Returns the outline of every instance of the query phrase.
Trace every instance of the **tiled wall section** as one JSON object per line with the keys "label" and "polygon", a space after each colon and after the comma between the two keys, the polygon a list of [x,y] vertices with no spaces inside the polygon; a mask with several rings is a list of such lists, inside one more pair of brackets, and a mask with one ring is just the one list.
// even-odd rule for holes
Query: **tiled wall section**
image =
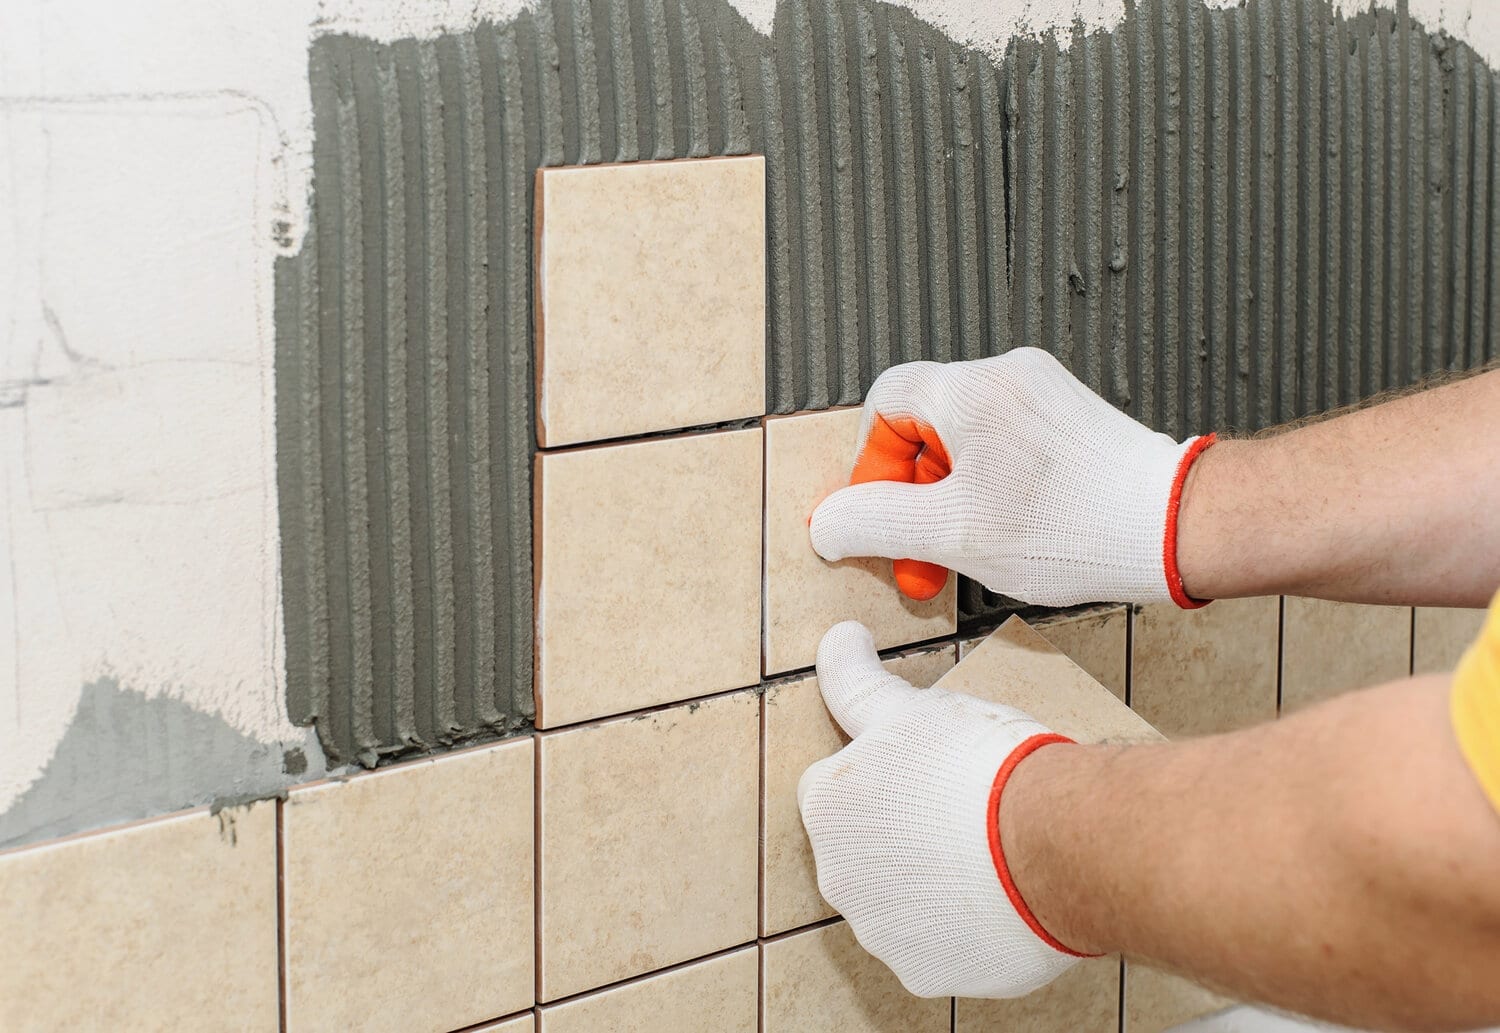
{"label": "tiled wall section", "polygon": [[[294,790],[289,798],[211,814],[198,811],[0,855],[0,1028],[24,1033],[65,1028],[276,1029],[283,1008],[289,1033],[330,1028],[440,1033],[474,1026],[512,1033],[711,1030],[805,1030],[1114,1030],[1119,1019],[1119,962],[1109,958],[1079,968],[1044,993],[1016,1002],[956,1001],[917,1001],[862,952],[820,897],[793,795],[802,767],[843,743],[808,673],[643,710],[627,700],[612,717]],[[1211,619],[1222,602],[1164,624],[1150,612],[1113,607],[1040,619],[1034,629],[1113,692],[1120,681],[1178,692],[1179,724],[1202,729],[1225,721],[1214,692],[1237,694],[1234,679],[1249,670],[1274,714],[1278,644],[1281,686],[1315,686],[1322,695],[1351,688],[1349,650],[1365,651],[1374,626],[1392,637],[1388,669],[1368,668],[1375,680],[1406,673],[1413,656],[1447,656],[1477,627],[1472,611],[1422,610],[1397,610],[1271,599],[1244,606],[1242,622]],[[1124,996],[1127,1033],[1154,1033],[1218,1005],[1218,1000],[1163,973],[1128,964]],[[1059,669],[1018,621],[984,649],[1011,650],[1006,691],[1058,725]],[[957,650],[977,659],[976,643],[951,636],[891,654],[887,665],[917,684],[930,684],[951,669]],[[1272,658],[1261,688],[1262,653]],[[1205,691],[1180,689],[1192,677]]]}
{"label": "tiled wall section", "polygon": [[[0,856],[0,1027],[8,1031],[109,1028],[574,1033],[593,1030],[933,1033],[1003,1028],[1154,1033],[1222,1003],[1178,979],[1112,958],[1081,965],[1047,991],[1015,1003],[914,999],[821,900],[794,798],[800,771],[846,741],[823,707],[811,668],[820,631],[851,615],[866,621],[902,676],[1007,700],[1075,738],[1129,741],[1237,729],[1370,681],[1448,665],[1477,626],[1471,613],[1360,607],[1273,598],[1218,602],[1200,611],[1112,606],[1009,623],[984,641],[958,634],[953,586],[927,605],[900,599],[884,562],[825,563],[811,552],[804,526],[812,506],[847,477],[859,414],[852,410],[768,418],[765,405],[760,159],[689,162],[668,170],[543,171],[540,255],[613,263],[644,282],[620,292],[615,276],[554,281],[542,299],[545,442],[535,464],[535,731],[519,738],[296,789],[286,799],[218,813],[195,812]],[[634,214],[627,239],[588,237],[601,208]],[[681,408],[662,387],[688,377],[706,406]],[[617,335],[580,364],[581,340]],[[675,247],[681,262],[630,262]],[[707,323],[682,322],[684,297]],[[651,350],[658,325],[673,346]]]}

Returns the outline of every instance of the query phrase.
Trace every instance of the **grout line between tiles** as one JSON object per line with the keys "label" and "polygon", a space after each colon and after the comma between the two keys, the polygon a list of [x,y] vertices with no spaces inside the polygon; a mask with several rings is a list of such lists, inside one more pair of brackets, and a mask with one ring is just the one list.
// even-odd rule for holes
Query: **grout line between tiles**
{"label": "grout line between tiles", "polygon": [[1282,710],[1284,647],[1286,624],[1286,596],[1278,596],[1277,649],[1276,676],[1276,717],[1280,717]]}
{"label": "grout line between tiles", "polygon": [[719,433],[761,429],[762,416],[749,416],[713,423],[598,439],[549,447],[537,447],[537,456],[555,456],[584,451],[643,443],[647,443]]}
{"label": "grout line between tiles", "polygon": [[488,1018],[452,1031],[450,1033],[472,1033],[472,1031],[482,1030],[501,1023],[515,1021],[530,1015],[535,1018],[535,1008],[530,1008],[520,1011],[506,1014],[498,1017]]}
{"label": "grout line between tiles", "polygon": [[1133,684],[1133,669],[1135,626],[1137,612],[1135,606],[1127,604],[1126,609],[1126,622],[1124,703],[1128,706],[1132,706]]}
{"label": "grout line between tiles", "polygon": [[1126,1033],[1126,961],[1122,955],[1118,962],[1119,971],[1118,992],[1118,1013],[1117,1017],[1118,1027],[1118,1033]]}
{"label": "grout line between tiles", "polygon": [[728,946],[703,955],[699,955],[673,964],[572,993],[554,1000],[544,1001],[538,1000],[536,1007],[538,1013],[591,996],[620,989],[654,978],[671,974],[695,965],[720,959],[740,951],[757,948],[759,940],[752,939]]}
{"label": "grout line between tiles", "polygon": [[275,811],[276,889],[277,982],[278,1006],[278,1026],[280,1033],[286,1033],[288,1016],[287,1009],[287,954],[286,943],[285,874],[283,818],[284,800],[274,799]]}
{"label": "grout line between tiles", "polygon": [[539,732],[533,734],[533,908],[534,943],[533,950],[533,994],[534,1004],[541,1001],[543,964],[542,951],[543,939],[542,876],[542,818],[543,802],[542,737]]}
{"label": "grout line between tiles", "polygon": [[950,1033],[957,1033],[957,998],[953,996],[950,1000]]}
{"label": "grout line between tiles", "polygon": [[763,693],[758,701],[759,733],[759,754],[757,808],[757,896],[756,929],[758,937],[764,934],[766,925],[766,813],[768,757],[767,734],[767,706],[766,697]]}
{"label": "grout line between tiles", "polygon": [[1408,656],[1408,676],[1415,676],[1415,662],[1416,640],[1417,635],[1416,620],[1417,608],[1412,606],[1409,615],[1409,626],[1410,630]]}
{"label": "grout line between tiles", "polygon": [[758,943],[763,947],[780,941],[796,935],[813,931],[845,921],[841,915],[834,916],[801,926],[758,938]]}

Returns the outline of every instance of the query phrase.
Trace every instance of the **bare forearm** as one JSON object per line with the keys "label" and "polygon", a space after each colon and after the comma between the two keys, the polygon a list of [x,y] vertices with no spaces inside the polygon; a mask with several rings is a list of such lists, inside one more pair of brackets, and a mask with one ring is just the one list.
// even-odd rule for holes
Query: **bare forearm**
{"label": "bare forearm", "polygon": [[1001,810],[1002,836],[1020,891],[1046,928],[1077,949],[1122,952],[1160,962],[1233,994],[1339,1022],[1378,1028],[1463,1028],[1500,1022],[1500,821],[1457,751],[1446,715],[1446,679],[1434,676],[1349,695],[1275,724],[1228,735],[1160,747],[1054,746],[1038,751],[1015,771]]}
{"label": "bare forearm", "polygon": [[1265,439],[1221,442],[1208,450],[1194,466],[1185,487],[1179,523],[1177,560],[1188,594],[1204,599],[1288,593],[1354,602],[1470,606],[1486,604],[1500,582],[1500,379],[1498,370]]}

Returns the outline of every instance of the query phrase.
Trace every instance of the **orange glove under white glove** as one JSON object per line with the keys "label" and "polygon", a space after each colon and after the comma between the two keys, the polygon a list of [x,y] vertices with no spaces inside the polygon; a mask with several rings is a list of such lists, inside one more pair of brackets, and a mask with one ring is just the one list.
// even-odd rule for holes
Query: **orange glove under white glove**
{"label": "orange glove under white glove", "polygon": [[999,837],[999,811],[1008,774],[1034,749],[1065,740],[1015,709],[938,688],[919,690],[881,667],[870,632],[857,622],[844,622],[825,634],[816,657],[818,680],[827,706],[853,741],[841,751],[808,767],[798,786],[799,807],[814,850],[820,892],[846,919],[861,945],[893,970],[909,991],[920,996],[1012,997],[1026,994],[1057,977],[1081,957],[1053,939],[1031,915],[1010,877]]}
{"label": "orange glove under white glove", "polygon": [[1150,602],[1172,600],[1185,607],[1202,605],[1187,596],[1176,566],[1176,511],[1191,462],[1215,440],[1211,434],[1179,443],[1130,419],[1083,385],[1047,352],[1024,347],[994,358],[947,364],[916,362],[893,367],[879,377],[867,396],[852,485],[833,494],[814,511],[809,528],[815,550],[829,561],[857,555],[895,558],[897,582],[909,597],[930,598],[942,588],[950,568],[975,579],[989,589],[1033,604],[1059,606],[1096,601]]}

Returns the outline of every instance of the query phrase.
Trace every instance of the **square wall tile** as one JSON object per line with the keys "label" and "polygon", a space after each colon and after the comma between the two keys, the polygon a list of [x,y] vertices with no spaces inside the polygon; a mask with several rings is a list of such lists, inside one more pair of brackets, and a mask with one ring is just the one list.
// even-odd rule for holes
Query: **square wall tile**
{"label": "square wall tile", "polygon": [[1144,719],[1018,617],[1014,616],[977,646],[970,649],[954,669],[936,682],[936,686],[1018,708],[1053,730],[1082,743],[1127,743],[1159,741],[1162,737]]}
{"label": "square wall tile", "polygon": [[262,803],[212,814],[200,810],[0,855],[0,1028],[18,1033],[64,1030],[203,1029],[276,1029],[278,1021],[275,804]]}
{"label": "square wall tile", "polygon": [[529,737],[293,790],[283,808],[283,890],[288,1033],[342,1029],[439,1033],[530,1007],[534,988],[533,738]]}
{"label": "square wall tile", "polygon": [[1030,1033],[1119,1033],[1121,960],[1117,955],[1082,960],[1050,984],[1024,997],[1004,1000],[957,999],[954,1033],[994,1033],[998,1031],[1026,1031]]}
{"label": "square wall tile", "polygon": [[1230,1007],[1234,1002],[1177,975],[1127,959],[1124,968],[1124,1004],[1122,1033],[1162,1033],[1190,1020]]}
{"label": "square wall tile", "polygon": [[547,728],[754,684],[759,680],[762,435],[757,429],[693,435],[538,455],[536,470],[536,706],[538,727]]}
{"label": "square wall tile", "polygon": [[950,575],[944,589],[933,599],[918,603],[897,590],[890,559],[852,558],[831,564],[815,554],[808,535],[808,521],[817,504],[833,491],[848,484],[858,442],[861,412],[854,408],[766,419],[765,424],[765,673],[770,675],[812,666],[822,633],[842,620],[858,620],[872,631],[878,650],[953,634],[956,629],[956,575]]}
{"label": "square wall tile", "polygon": [[[762,935],[771,935],[827,918],[836,914],[819,893],[813,856],[795,797],[797,785],[807,766],[838,751],[849,741],[824,706],[815,676],[810,676],[770,686],[762,697],[764,712],[763,735],[765,770],[763,784],[764,829],[762,839]],[[954,646],[887,659],[886,667],[921,688],[930,685],[954,666]]]}
{"label": "square wall tile", "polygon": [[765,168],[762,156],[539,169],[536,178],[537,294],[538,439],[543,448],[759,416],[765,412]]}
{"label": "square wall tile", "polygon": [[758,954],[754,945],[741,950],[540,1009],[540,1033],[697,1033],[756,1033],[758,1017]]}
{"label": "square wall tile", "polygon": [[[550,1001],[747,942],[755,937],[757,900],[759,698],[746,691],[656,711],[644,715],[542,735],[540,750],[540,996]],[[700,647],[689,635],[678,648],[689,652]]]}
{"label": "square wall tile", "polygon": [[1414,615],[1413,638],[1413,674],[1451,673],[1468,647],[1477,639],[1482,628],[1486,613],[1486,609],[1417,607]]}
{"label": "square wall tile", "polygon": [[1080,614],[1045,618],[1033,624],[1033,628],[1079,666],[1123,701],[1126,697],[1127,641],[1128,609],[1122,605]]}
{"label": "square wall tile", "polygon": [[1362,605],[1286,596],[1283,611],[1281,677],[1281,710],[1286,714],[1347,691],[1370,687],[1409,675],[1412,610],[1407,607]]}
{"label": "square wall tile", "polygon": [[1145,605],[1136,616],[1132,640],[1131,705],[1153,726],[1170,738],[1212,734],[1249,726],[1276,717],[1280,599],[1273,597],[1218,600],[1199,610],[1183,610],[1170,603]]}
{"label": "square wall tile", "polygon": [[845,922],[840,921],[811,930],[792,934],[762,945],[763,1033],[808,1033],[821,1030],[840,1033],[948,1033],[951,1025],[951,998],[920,998],[909,994],[889,968],[862,949]]}

